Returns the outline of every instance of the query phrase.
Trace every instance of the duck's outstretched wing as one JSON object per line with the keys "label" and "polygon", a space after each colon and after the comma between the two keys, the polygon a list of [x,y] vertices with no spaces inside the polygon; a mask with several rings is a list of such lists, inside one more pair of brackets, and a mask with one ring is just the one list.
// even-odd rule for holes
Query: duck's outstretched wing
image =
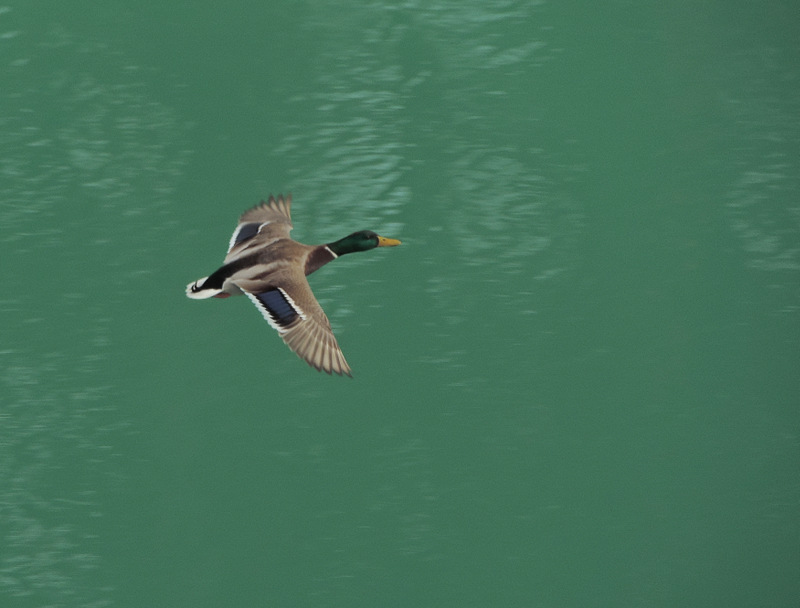
{"label": "duck's outstretched wing", "polygon": [[306,278],[299,270],[280,285],[259,293],[245,292],[258,308],[272,327],[277,330],[284,342],[299,356],[317,370],[351,376],[351,369],[347,363],[332,331],[329,320],[314,296]]}
{"label": "duck's outstretched wing", "polygon": [[284,198],[281,194],[276,198],[270,194],[269,201],[264,201],[242,214],[238,224],[230,239],[228,251],[224,261],[226,264],[247,255],[259,247],[265,246],[276,240],[289,237],[292,226],[290,213],[291,201],[291,193]]}

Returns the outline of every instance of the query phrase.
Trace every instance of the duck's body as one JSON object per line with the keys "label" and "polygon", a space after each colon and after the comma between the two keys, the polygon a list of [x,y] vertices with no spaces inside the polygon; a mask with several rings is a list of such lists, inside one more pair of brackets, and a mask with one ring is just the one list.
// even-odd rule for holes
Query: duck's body
{"label": "duck's body", "polygon": [[187,285],[186,295],[193,299],[216,298],[245,294],[253,301],[273,328],[277,330],[286,344],[313,367],[331,373],[350,375],[350,369],[337,343],[326,315],[317,301],[305,277],[341,255],[357,251],[365,251],[376,247],[399,245],[400,241],[385,238],[369,231],[356,232],[336,242],[314,246],[298,243],[288,237],[292,227],[290,214],[291,194],[285,198],[280,195],[245,212],[231,238],[223,266],[210,275]]}

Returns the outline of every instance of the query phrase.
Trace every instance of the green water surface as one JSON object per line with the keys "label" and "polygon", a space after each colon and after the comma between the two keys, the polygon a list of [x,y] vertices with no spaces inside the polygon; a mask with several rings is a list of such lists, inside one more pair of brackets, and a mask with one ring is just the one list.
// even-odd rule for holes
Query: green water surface
{"label": "green water surface", "polygon": [[[71,2],[7,0],[0,8],[0,241],[5,288],[0,298],[0,604],[7,607],[494,606],[542,607],[796,607],[800,598],[800,352],[800,47],[794,2],[569,3],[522,1],[335,2]],[[289,351],[246,298],[192,302],[183,287],[218,267],[239,214],[273,192],[293,192],[294,238],[322,244],[363,228],[403,240],[402,247],[346,256],[310,278],[354,373],[354,380],[316,373]]]}

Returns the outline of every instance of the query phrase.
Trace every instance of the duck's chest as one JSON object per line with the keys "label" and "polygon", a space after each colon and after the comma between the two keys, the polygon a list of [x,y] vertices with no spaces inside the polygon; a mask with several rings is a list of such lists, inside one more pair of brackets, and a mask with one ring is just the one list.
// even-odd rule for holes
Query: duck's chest
{"label": "duck's chest", "polygon": [[305,261],[305,274],[309,275],[337,257],[326,245],[322,245],[313,248],[308,254]]}

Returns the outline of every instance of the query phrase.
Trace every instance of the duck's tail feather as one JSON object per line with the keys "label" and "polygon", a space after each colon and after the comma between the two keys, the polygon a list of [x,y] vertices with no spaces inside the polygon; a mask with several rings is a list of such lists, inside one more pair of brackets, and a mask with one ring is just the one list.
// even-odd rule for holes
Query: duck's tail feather
{"label": "duck's tail feather", "polygon": [[194,299],[204,299],[218,296],[222,291],[221,289],[209,288],[202,288],[208,277],[204,277],[187,285],[186,292],[187,297]]}

